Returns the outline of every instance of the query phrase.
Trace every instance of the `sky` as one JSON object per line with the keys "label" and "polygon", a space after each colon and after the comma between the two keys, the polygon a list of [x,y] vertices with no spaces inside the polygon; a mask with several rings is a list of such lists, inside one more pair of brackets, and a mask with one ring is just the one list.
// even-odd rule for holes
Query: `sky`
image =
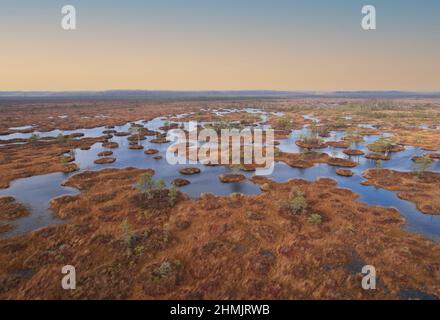
{"label": "sky", "polygon": [[[0,0],[0,91],[22,90],[27,91],[103,90],[120,89],[171,90],[290,90],[294,91],[383,90],[440,91],[440,1],[436,0],[162,0]],[[61,28],[61,7],[72,4],[76,9],[77,30],[67,31]],[[377,12],[377,30],[366,31],[361,28],[362,10],[363,5],[374,5]]]}

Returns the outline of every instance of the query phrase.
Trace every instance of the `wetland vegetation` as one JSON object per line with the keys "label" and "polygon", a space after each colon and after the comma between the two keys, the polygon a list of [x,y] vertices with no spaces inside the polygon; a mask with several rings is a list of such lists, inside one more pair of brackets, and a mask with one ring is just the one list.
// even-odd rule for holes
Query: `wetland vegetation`
{"label": "wetland vegetation", "polygon": [[[16,102],[2,107],[0,121],[0,298],[53,299],[96,298],[101,299],[411,299],[421,297],[440,298],[440,104],[439,100],[297,99],[228,99],[145,101],[78,101]],[[212,164],[170,165],[165,156],[171,142],[166,134],[180,128],[190,134],[189,121],[197,121],[199,129],[274,129],[274,171],[268,176],[256,175],[254,164],[222,165]],[[65,291],[59,285],[61,267],[66,264],[79,266],[77,290]],[[362,265],[375,265],[379,279],[377,291],[366,291],[360,286]],[[192,148],[192,140],[184,148]]]}

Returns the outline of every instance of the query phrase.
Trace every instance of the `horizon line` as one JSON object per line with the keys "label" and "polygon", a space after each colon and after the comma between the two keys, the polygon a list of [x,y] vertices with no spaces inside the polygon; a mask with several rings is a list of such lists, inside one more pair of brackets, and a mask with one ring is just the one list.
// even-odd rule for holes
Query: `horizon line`
{"label": "horizon line", "polygon": [[118,89],[110,90],[92,90],[38,91],[0,91],[0,100],[3,101],[41,99],[103,99],[121,99],[125,100],[129,99],[152,100],[189,99],[207,99],[258,98],[262,99],[277,98],[294,99],[321,98],[386,99],[411,98],[440,99],[440,91],[414,91],[392,90],[368,90],[346,91],[297,91],[275,90],[168,90],[119,89]]}
{"label": "horizon line", "polygon": [[440,88],[437,90],[417,90],[395,89],[365,89],[347,90],[343,89],[335,90],[294,90],[272,89],[119,89],[78,89],[56,90],[22,90],[18,89],[12,90],[0,90],[0,93],[62,93],[89,92],[93,93],[116,92],[124,91],[127,92],[179,92],[183,93],[190,92],[270,92],[293,93],[327,93],[350,92],[394,92],[417,93],[440,93]]}

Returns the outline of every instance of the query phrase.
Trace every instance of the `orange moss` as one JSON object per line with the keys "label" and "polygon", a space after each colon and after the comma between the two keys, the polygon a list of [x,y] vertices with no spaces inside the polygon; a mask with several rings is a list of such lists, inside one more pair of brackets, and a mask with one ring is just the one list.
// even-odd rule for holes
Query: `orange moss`
{"label": "orange moss", "polygon": [[[280,185],[262,177],[254,180],[270,185],[266,192],[255,196],[236,195],[228,197],[220,197],[205,193],[199,200],[182,199],[174,208],[144,209],[131,200],[138,193],[132,186],[144,170],[130,168],[87,172],[71,177],[67,183],[84,191],[80,195],[57,201],[53,205],[54,211],[61,216],[69,217],[68,223],[50,227],[0,242],[0,298],[36,299],[303,299],[399,299],[401,291],[409,288],[436,296],[440,296],[439,281],[440,246],[420,236],[403,231],[401,227],[403,220],[396,210],[370,206],[357,202],[357,196],[349,190],[337,188],[332,179],[321,179],[312,183],[296,178]],[[307,203],[307,210],[301,215],[285,215],[280,209],[283,199],[287,199],[292,188],[302,190]],[[81,276],[76,290],[64,291],[59,284],[60,264],[74,264]],[[360,285],[362,278],[361,269],[364,264],[374,265],[380,277],[380,284],[375,291],[364,291]],[[312,213],[323,217],[320,225],[310,223],[309,218]],[[16,270],[30,270],[25,276],[17,274]],[[103,190],[111,190],[111,194],[102,194]]]}
{"label": "orange moss", "polygon": [[371,185],[393,191],[397,191],[398,197],[415,203],[420,211],[427,214],[432,214],[436,215],[440,214],[440,173],[427,172],[421,173],[405,172],[401,172],[385,169],[369,169],[363,173],[363,176],[369,180],[364,182],[364,184]]}
{"label": "orange moss", "polygon": [[13,197],[8,196],[6,197],[0,197],[0,220],[12,220],[29,215],[29,213],[27,209],[23,204],[19,203],[17,203]]}

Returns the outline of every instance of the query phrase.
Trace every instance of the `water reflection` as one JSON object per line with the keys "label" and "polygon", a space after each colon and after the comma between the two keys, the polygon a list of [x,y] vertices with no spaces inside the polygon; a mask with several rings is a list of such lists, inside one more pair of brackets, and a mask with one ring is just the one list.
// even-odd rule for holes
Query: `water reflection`
{"label": "water reflection", "polygon": [[[191,165],[201,169],[203,173],[190,176],[181,176],[178,170],[188,165],[169,165],[165,159],[165,153],[169,144],[154,144],[147,140],[139,141],[146,149],[157,149],[164,159],[157,160],[150,156],[144,154],[142,150],[129,150],[127,137],[115,137],[111,140],[119,144],[119,148],[111,149],[116,160],[113,164],[98,165],[93,162],[97,159],[97,153],[108,149],[103,148],[100,143],[96,143],[88,150],[75,150],[75,160],[81,171],[90,170],[98,170],[106,168],[123,168],[127,167],[148,168],[155,169],[155,178],[163,178],[169,185],[176,177],[182,177],[192,182],[180,189],[194,198],[205,192],[211,192],[218,195],[226,195],[236,192],[247,194],[256,194],[261,193],[259,187],[248,180],[238,183],[223,184],[219,181],[218,176],[231,171],[227,168],[222,166],[212,167],[199,164]],[[440,216],[425,215],[418,211],[415,205],[407,201],[399,199],[394,192],[359,184],[363,179],[361,175],[367,169],[375,167],[376,162],[360,156],[350,158],[360,164],[352,170],[354,174],[351,178],[337,176],[335,167],[322,164],[306,169],[293,168],[283,163],[277,163],[270,178],[282,183],[292,178],[300,178],[313,181],[320,177],[327,177],[335,179],[340,187],[347,188],[359,194],[359,201],[372,205],[377,205],[396,208],[406,219],[406,228],[437,240],[440,234]],[[24,233],[41,227],[60,222],[50,213],[49,206],[50,199],[65,194],[75,194],[79,192],[75,189],[61,186],[62,182],[73,174],[54,173],[20,179],[12,182],[9,188],[0,190],[0,196],[9,195],[26,205],[31,210],[31,215],[12,222],[16,227],[10,231],[2,234],[3,238]],[[415,155],[424,154],[422,149],[414,147],[407,147],[405,151],[391,154],[391,160],[382,162],[382,167],[400,171],[411,171],[414,163],[410,159]],[[279,144],[280,151],[297,153],[302,151],[295,143],[299,136],[307,133],[308,129],[304,128],[300,130],[293,130],[289,137]],[[65,131],[55,130],[46,133],[40,132],[40,136],[57,136],[58,134],[83,133],[85,137],[101,137],[105,127],[96,128]],[[162,117],[146,121],[139,120],[133,123],[142,125],[148,129],[158,131],[167,119]],[[377,140],[379,136],[364,136],[365,141],[353,145],[353,147],[368,153],[367,145]],[[329,147],[318,151],[326,152],[330,155],[347,158],[340,148]],[[344,131],[332,131],[326,140],[340,140],[344,135]],[[267,113],[257,109],[247,109],[246,112],[261,114],[261,123],[267,120]],[[28,137],[32,134],[15,133],[7,135],[8,139]],[[132,123],[128,123],[114,128],[118,131],[128,131]],[[440,172],[440,165],[437,160],[430,169],[430,171]],[[225,109],[214,111],[219,116],[233,111]],[[319,123],[317,118],[307,114],[307,118]],[[245,177],[251,178],[252,173],[244,172]],[[185,115],[178,115],[174,117],[180,118]]]}

